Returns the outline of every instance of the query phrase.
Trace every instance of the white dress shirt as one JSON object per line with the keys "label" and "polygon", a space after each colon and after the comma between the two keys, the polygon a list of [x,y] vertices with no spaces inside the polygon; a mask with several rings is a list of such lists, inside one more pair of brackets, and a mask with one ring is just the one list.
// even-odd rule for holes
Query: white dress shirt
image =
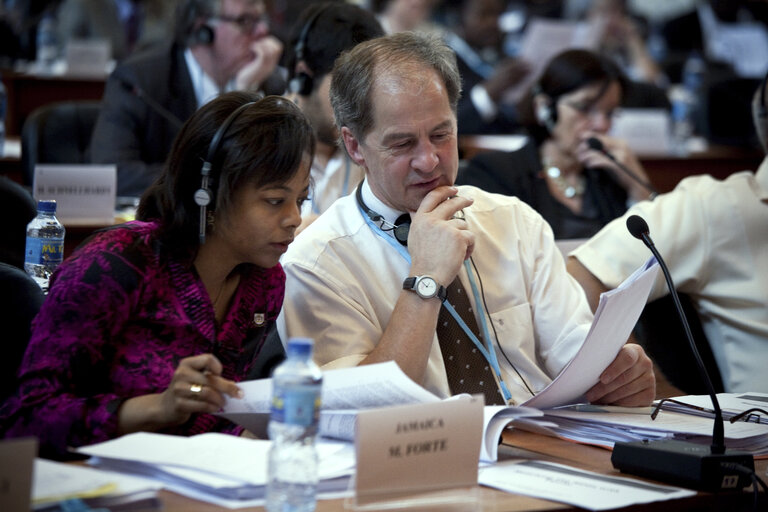
{"label": "white dress shirt", "polygon": [[[566,273],[562,257],[555,245],[550,227],[537,213],[516,198],[487,193],[475,187],[459,187],[459,194],[476,200],[465,212],[469,228],[477,237],[473,258],[479,271],[491,319],[504,352],[536,393],[544,388],[573,357],[583,341],[591,324],[592,316],[580,286]],[[357,365],[373,350],[384,332],[402,289],[403,280],[409,276],[409,262],[386,240],[367,224],[354,196],[350,194],[336,202],[295,240],[281,261],[287,275],[285,302],[277,325],[284,343],[291,336],[307,336],[315,339],[315,360],[325,369]],[[450,393],[439,343],[435,334],[423,386],[443,398]],[[511,392],[513,404],[532,397],[496,343],[495,348],[503,376]],[[385,206],[373,195],[366,181],[363,185],[363,197],[367,205],[392,223],[400,213]],[[461,279],[467,290],[468,278],[462,268]],[[475,313],[479,309],[471,299]]]}
{"label": "white dress shirt", "polygon": [[[685,178],[672,192],[658,196],[654,201],[644,201],[635,205],[622,217],[611,222],[594,237],[571,254],[608,288],[614,288],[650,255],[643,244],[631,236],[625,226],[625,219],[631,215],[639,215],[647,221],[652,239],[668,266],[677,290],[690,296],[697,310],[720,371],[726,392],[757,391],[768,392],[768,267],[768,159],[765,159],[756,173],[743,172],[732,175],[722,182],[705,175]],[[653,300],[669,293],[661,273],[648,300]]]}
{"label": "white dress shirt", "polygon": [[363,169],[352,161],[344,150],[338,149],[324,167],[318,164],[317,159],[313,160],[311,168],[312,186],[309,200],[302,205],[302,217],[312,213],[320,214],[327,210],[333,202],[339,198],[348,194],[356,188],[365,175]]}

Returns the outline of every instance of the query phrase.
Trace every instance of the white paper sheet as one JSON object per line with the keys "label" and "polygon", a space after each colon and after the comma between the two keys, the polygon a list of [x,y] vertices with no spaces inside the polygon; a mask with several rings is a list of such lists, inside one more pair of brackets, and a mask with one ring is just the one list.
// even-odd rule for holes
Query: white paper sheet
{"label": "white paper sheet", "polygon": [[651,258],[616,288],[602,294],[590,329],[582,346],[574,358],[550,385],[522,405],[544,409],[585,401],[582,396],[599,381],[599,376],[615,358],[621,348],[625,344],[645,305],[658,271],[658,265],[655,258]]}
{"label": "white paper sheet", "polygon": [[693,495],[694,491],[672,487],[652,484],[632,479],[604,475],[557,464],[538,461],[525,461],[516,463],[504,463],[480,469],[479,483],[509,492],[570,504],[590,510],[605,510],[624,507],[636,504],[675,499]]}

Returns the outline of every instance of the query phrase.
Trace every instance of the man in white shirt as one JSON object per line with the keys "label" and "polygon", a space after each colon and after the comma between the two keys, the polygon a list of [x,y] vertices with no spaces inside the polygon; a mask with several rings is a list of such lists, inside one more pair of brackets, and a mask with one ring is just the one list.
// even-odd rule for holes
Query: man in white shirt
{"label": "man in white shirt", "polygon": [[[267,89],[268,80],[274,77],[283,44],[269,34],[264,0],[181,0],[177,12],[175,40],[131,56],[115,69],[107,83],[100,114],[92,137],[91,154],[93,163],[117,163],[119,196],[139,196],[153,182],[170,151],[172,143],[182,124],[198,108],[223,92],[250,89]],[[273,91],[280,93],[284,90],[284,81]]]}
{"label": "man in white shirt", "polygon": [[[677,290],[689,295],[697,311],[727,392],[768,391],[768,373],[765,368],[768,357],[768,158],[755,173],[747,171],[734,174],[720,182],[707,175],[689,177],[680,182],[673,191],[635,205],[622,217],[614,220],[568,257],[568,270],[584,287],[591,305],[595,308],[600,293],[615,287],[634,270],[633,265],[641,263],[648,255],[641,242],[632,238],[625,225],[627,216],[639,215],[648,222],[651,237],[668,266]],[[764,80],[753,101],[753,114],[757,131],[764,148],[768,146],[768,118]],[[669,293],[660,275],[648,300],[653,300]]]}
{"label": "man in white shirt", "polygon": [[311,171],[313,181],[309,200],[304,203],[302,210],[303,226],[307,225],[323,212],[337,199],[348,194],[363,179],[363,170],[349,158],[343,148],[339,148],[339,134],[335,127],[329,93],[333,63],[340,53],[361,42],[384,34],[382,27],[371,12],[357,6],[343,3],[327,4],[310,4],[302,13],[294,28],[291,38],[293,53],[292,75],[289,84],[289,92],[295,96],[295,101],[310,120],[317,138],[317,145]]}
{"label": "man in white shirt", "polygon": [[[366,179],[359,192],[340,199],[298,237],[282,260],[287,276],[285,303],[278,323],[281,337],[310,336],[316,340],[315,359],[326,368],[395,360],[407,375],[441,397],[466,391],[464,379],[451,386],[446,366],[453,364],[438,342],[438,323],[446,287],[457,277],[478,325],[485,327],[475,347],[489,354],[479,386],[496,386],[507,403],[521,403],[551,382],[578,350],[593,319],[578,284],[568,276],[548,226],[539,215],[515,198],[489,194],[472,187],[452,187],[458,168],[456,108],[461,87],[454,54],[440,39],[418,33],[401,33],[362,43],[340,57],[334,68],[330,92],[336,120],[350,158],[365,169]],[[629,405],[648,405],[654,397],[655,381],[651,363],[639,345],[626,345],[586,396],[591,401]],[[404,211],[412,215],[408,234],[401,216]]]}

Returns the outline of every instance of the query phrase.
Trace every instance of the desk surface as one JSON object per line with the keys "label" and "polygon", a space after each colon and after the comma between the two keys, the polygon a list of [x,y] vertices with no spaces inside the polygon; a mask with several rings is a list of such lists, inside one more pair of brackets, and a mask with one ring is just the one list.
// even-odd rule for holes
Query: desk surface
{"label": "desk surface", "polygon": [[[500,449],[500,457],[507,458],[545,460],[565,464],[600,473],[614,475],[621,474],[611,466],[609,450],[564,441],[549,437],[520,431],[513,430],[504,432],[504,445]],[[689,510],[751,510],[752,498],[751,492],[717,494],[701,493],[686,499],[642,505],[621,509],[623,511],[653,510],[655,512]],[[479,505],[469,509],[492,512],[513,511],[548,511],[581,510],[564,504],[519,495],[511,494],[480,486],[477,495],[479,499]],[[166,512],[211,512],[220,510],[219,507],[187,498],[168,491],[162,491],[160,495]],[[345,511],[344,500],[343,499],[318,501],[317,512]],[[765,478],[768,461],[755,461],[758,474]],[[768,497],[762,492],[757,510],[765,510],[768,505]],[[261,508],[251,508],[244,511],[265,510]]]}

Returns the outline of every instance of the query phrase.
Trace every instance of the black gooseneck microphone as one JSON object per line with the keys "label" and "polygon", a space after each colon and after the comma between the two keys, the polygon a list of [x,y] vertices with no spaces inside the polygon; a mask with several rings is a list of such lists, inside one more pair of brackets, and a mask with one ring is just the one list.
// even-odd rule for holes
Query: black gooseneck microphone
{"label": "black gooseneck microphone", "polygon": [[133,95],[138,98],[158,114],[178,129],[182,127],[183,123],[179,118],[146,93],[142,88],[137,85],[133,84],[122,78],[118,77],[113,77],[118,81],[121,86]]}
{"label": "black gooseneck microphone", "polygon": [[640,239],[650,250],[658,261],[686,334],[691,350],[695,357],[700,374],[706,384],[715,412],[712,441],[709,449],[699,444],[674,440],[648,441],[621,443],[616,442],[611,459],[614,467],[624,472],[638,475],[706,491],[716,491],[724,489],[737,489],[747,487],[752,482],[731,466],[743,466],[754,470],[754,460],[752,455],[744,452],[726,451],[722,413],[713,385],[697,349],[668,268],[649,235],[649,227],[644,219],[636,215],[631,215],[626,222],[627,228],[634,237]]}
{"label": "black gooseneck microphone", "polygon": [[607,150],[599,139],[595,137],[589,137],[586,142],[589,148],[600,152],[608,158],[614,163],[626,174],[637,183],[650,192],[650,199],[653,200],[658,195],[658,191],[648,182],[642,179],[636,174],[619,161]]}

